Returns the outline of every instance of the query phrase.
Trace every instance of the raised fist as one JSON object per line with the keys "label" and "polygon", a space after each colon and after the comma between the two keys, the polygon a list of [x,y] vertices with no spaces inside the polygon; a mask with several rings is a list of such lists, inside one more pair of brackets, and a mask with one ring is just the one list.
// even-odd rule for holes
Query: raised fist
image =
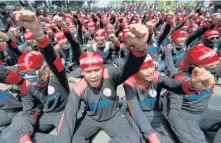
{"label": "raised fist", "polygon": [[29,29],[34,35],[38,35],[40,31],[40,29],[41,29],[37,18],[35,13],[30,11],[22,10],[21,11],[17,11],[13,12],[13,15],[20,26],[24,27],[25,29]]}
{"label": "raised fist", "polygon": [[111,41],[115,41],[116,39],[116,37],[114,33],[112,33],[108,36]]}
{"label": "raised fist", "polygon": [[145,25],[141,24],[131,24],[133,25],[129,25],[128,30],[129,28],[129,32],[127,32],[126,37],[126,42],[128,42],[133,45],[136,47],[134,48],[146,48],[148,36],[149,36],[148,28]]}
{"label": "raised fist", "polygon": [[208,71],[204,70],[206,69],[202,67],[197,67],[193,69],[191,76],[190,85],[189,83],[189,88],[192,90],[200,91],[205,90],[211,87],[215,84],[215,79],[213,75]]}
{"label": "raised fist", "polygon": [[57,15],[53,17],[53,21],[54,19],[56,23],[59,27],[64,27],[65,26],[65,22],[63,20],[60,16]]}
{"label": "raised fist", "polygon": [[216,13],[212,14],[211,18],[213,23],[215,24],[219,24],[217,23],[219,22],[221,18],[220,13]]}

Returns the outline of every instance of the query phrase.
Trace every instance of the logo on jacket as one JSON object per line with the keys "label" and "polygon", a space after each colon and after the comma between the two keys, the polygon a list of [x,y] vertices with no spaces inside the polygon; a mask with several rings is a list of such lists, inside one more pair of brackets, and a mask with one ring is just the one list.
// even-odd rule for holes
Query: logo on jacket
{"label": "logo on jacket", "polygon": [[149,91],[149,95],[153,98],[154,98],[158,95],[157,94],[156,90],[154,90],[150,89]]}
{"label": "logo on jacket", "polygon": [[48,86],[48,94],[53,94],[55,92],[55,88],[52,86]]}
{"label": "logo on jacket", "polygon": [[7,85],[0,83],[0,90],[7,90],[9,87]]}
{"label": "logo on jacket", "polygon": [[106,88],[103,90],[103,94],[108,97],[111,96],[111,89],[110,88]]}

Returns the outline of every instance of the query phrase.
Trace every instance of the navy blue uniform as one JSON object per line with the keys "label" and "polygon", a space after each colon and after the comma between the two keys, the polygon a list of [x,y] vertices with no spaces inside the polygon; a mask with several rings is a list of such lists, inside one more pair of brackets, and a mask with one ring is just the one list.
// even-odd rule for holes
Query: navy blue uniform
{"label": "navy blue uniform", "polygon": [[[180,142],[187,143],[207,143],[204,133],[208,131],[216,133],[215,139],[212,141],[215,143],[221,142],[220,134],[221,116],[221,112],[217,110],[209,109],[208,107],[209,101],[211,97],[213,90],[213,86],[209,89],[195,94],[181,96],[173,93],[171,91],[169,94],[169,111],[168,118],[171,126],[174,132],[177,136]],[[180,80],[186,79],[188,77],[186,77],[182,74],[177,74],[175,78],[175,79]]]}
{"label": "navy blue uniform", "polygon": [[[82,141],[83,142],[88,142],[92,136],[96,134],[101,128],[112,138],[111,142],[128,142],[135,143],[140,142],[136,134],[132,129],[125,117],[123,117],[119,111],[118,97],[116,93],[116,87],[120,84],[130,76],[138,71],[144,60],[145,50],[142,54],[143,56],[136,57],[134,54],[135,48],[130,53],[124,65],[120,66],[116,68],[108,69],[104,69],[103,78],[100,88],[94,88],[87,84],[84,78],[74,87],[69,97],[68,103],[67,103],[64,114],[61,120],[61,125],[59,129],[58,138],[58,142],[63,142],[68,143],[74,142]],[[79,109],[79,104],[82,100],[86,105],[86,115],[78,125],[77,117],[77,113]]]}

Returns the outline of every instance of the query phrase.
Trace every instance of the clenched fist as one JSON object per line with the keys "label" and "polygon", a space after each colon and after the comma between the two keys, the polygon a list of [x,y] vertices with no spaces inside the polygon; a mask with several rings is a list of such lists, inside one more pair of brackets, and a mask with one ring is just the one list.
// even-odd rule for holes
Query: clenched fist
{"label": "clenched fist", "polygon": [[21,11],[17,11],[13,12],[13,15],[20,26],[25,27],[23,28],[28,29],[36,36],[38,36],[40,32],[40,28],[41,29],[37,18],[35,13],[30,11],[22,10]]}
{"label": "clenched fist", "polygon": [[215,84],[215,79],[214,77],[210,72],[205,70],[205,68],[201,67],[197,67],[195,68],[194,68],[191,75],[191,79],[189,84],[189,88],[192,90],[200,91],[205,90],[211,87]]}
{"label": "clenched fist", "polygon": [[126,41],[135,46],[135,48],[146,48],[148,36],[149,36],[148,28],[145,25],[141,24],[131,24],[133,25],[129,25],[128,30],[129,28],[129,32],[127,32],[126,37]]}
{"label": "clenched fist", "polygon": [[65,23],[62,18],[63,17],[61,17],[57,15],[53,17],[53,20],[55,20],[56,24],[61,27],[65,27]]}
{"label": "clenched fist", "polygon": [[112,33],[108,36],[110,40],[114,42],[114,41],[118,40],[117,39],[114,33]]}

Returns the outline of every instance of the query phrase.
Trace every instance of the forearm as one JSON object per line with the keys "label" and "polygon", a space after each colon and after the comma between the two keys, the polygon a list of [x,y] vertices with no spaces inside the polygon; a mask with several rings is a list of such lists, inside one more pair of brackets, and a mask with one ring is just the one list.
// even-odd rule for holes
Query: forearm
{"label": "forearm", "polygon": [[23,80],[23,78],[16,72],[9,69],[4,66],[0,65],[0,81],[1,83],[14,84],[21,84]]}
{"label": "forearm", "polygon": [[79,65],[79,59],[82,53],[82,51],[81,51],[79,43],[78,43],[72,39],[72,36],[70,32],[69,28],[64,28],[66,29],[63,29],[65,35],[71,45],[72,54],[74,55],[75,60],[78,65]]}
{"label": "forearm", "polygon": [[4,41],[8,41],[9,39],[8,35],[6,33],[0,32],[0,39],[1,37]]}
{"label": "forearm", "polygon": [[111,75],[112,79],[112,81],[116,84],[114,85],[118,85],[125,81],[127,78],[133,74],[134,74],[139,71],[140,68],[145,58],[146,52],[146,50],[142,52],[138,52],[134,49],[132,49],[128,55],[128,57],[127,57],[125,62],[124,65],[120,66],[119,66],[116,68],[112,69]]}
{"label": "forearm", "polygon": [[160,46],[164,40],[168,35],[172,26],[172,23],[168,21],[163,32],[161,32],[163,33],[159,35],[158,40],[158,45]]}
{"label": "forearm", "polygon": [[64,65],[61,60],[59,56],[57,55],[55,50],[52,46],[49,39],[45,37],[44,38],[44,39],[36,41],[38,42],[38,44],[39,50],[52,71],[60,82],[69,94],[70,90],[68,84],[67,78],[66,76],[66,72],[64,66]]}
{"label": "forearm", "polygon": [[184,95],[193,94],[197,91],[192,91],[189,85],[190,81],[190,80],[187,79],[182,81],[180,80],[175,80],[170,78],[165,75],[159,75],[159,83],[161,88],[164,88],[170,91],[172,91],[176,94]]}

